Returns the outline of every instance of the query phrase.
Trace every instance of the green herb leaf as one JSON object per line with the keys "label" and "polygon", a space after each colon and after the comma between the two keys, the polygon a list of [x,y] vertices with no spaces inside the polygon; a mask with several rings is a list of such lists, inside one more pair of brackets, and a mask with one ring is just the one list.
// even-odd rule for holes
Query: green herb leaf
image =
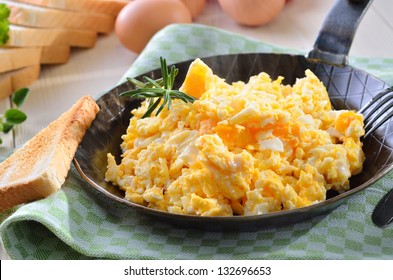
{"label": "green herb leaf", "polygon": [[8,32],[9,34],[9,20],[8,20],[10,13],[10,9],[4,3],[0,3],[0,46],[4,44],[8,41],[9,37]]}
{"label": "green herb leaf", "polygon": [[[131,98],[149,99],[149,103],[148,108],[146,112],[141,118],[149,117],[162,101],[161,106],[157,109],[156,116],[165,108],[166,104],[169,111],[172,105],[172,99],[179,99],[186,103],[190,102],[191,103],[195,101],[195,98],[181,91],[172,89],[175,83],[175,78],[179,71],[173,64],[169,72],[168,68],[165,58],[160,57],[161,70],[162,78],[154,80],[148,77],[143,77],[145,82],[140,81],[133,78],[127,78],[127,81],[135,85],[136,89],[122,92],[119,96],[127,96]],[[155,101],[151,99],[157,98],[158,99]]]}
{"label": "green herb leaf", "polygon": [[4,116],[6,119],[6,123],[4,123],[4,125],[8,123],[8,124],[12,125],[16,125],[21,123],[27,119],[27,118],[26,114],[21,111],[20,110],[15,108],[10,108],[12,109],[8,109],[5,113]]}
{"label": "green herb leaf", "polygon": [[133,84],[138,88],[144,88],[148,86],[144,83],[140,81],[130,77],[128,77],[127,80],[128,82]]}
{"label": "green herb leaf", "polygon": [[22,88],[13,93],[12,98],[13,103],[18,107],[21,107],[25,101],[29,93],[29,89],[27,88]]}
{"label": "green herb leaf", "polygon": [[142,117],[143,118],[151,116],[152,112],[156,109],[160,102],[160,99],[158,99],[154,102],[153,103],[151,99],[150,102],[148,109]]}
{"label": "green herb leaf", "polygon": [[10,132],[12,129],[14,125],[9,123],[4,123],[3,126],[3,132],[6,133]]}
{"label": "green herb leaf", "polygon": [[[16,108],[12,108],[5,111],[4,115],[0,115],[0,132],[4,133],[8,133],[13,129],[14,125],[17,125],[25,121],[27,118],[26,114],[20,110]],[[29,90],[26,88],[22,88],[13,93],[12,98],[12,102],[18,107],[22,106],[28,95]],[[2,11],[2,6],[0,3],[0,20],[2,15],[3,9]],[[0,146],[3,142],[0,137]],[[1,36],[1,28],[0,30],[0,38]],[[1,19],[0,22],[1,24]]]}
{"label": "green herb leaf", "polygon": [[2,5],[0,2],[0,20],[7,19],[10,15],[10,9],[6,6],[7,5],[3,3]]}

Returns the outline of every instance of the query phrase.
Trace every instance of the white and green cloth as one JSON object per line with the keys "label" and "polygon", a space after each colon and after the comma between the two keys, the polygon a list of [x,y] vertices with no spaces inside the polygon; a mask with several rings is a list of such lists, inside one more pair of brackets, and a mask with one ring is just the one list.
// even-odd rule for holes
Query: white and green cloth
{"label": "white and green cloth", "polygon": [[[330,213],[299,223],[283,227],[271,228],[250,232],[213,232],[175,227],[135,211],[123,205],[113,203],[94,190],[83,180],[72,166],[67,179],[61,190],[48,198],[27,204],[0,214],[0,229],[1,239],[7,252],[12,259],[89,259],[93,258],[114,259],[393,259],[393,224],[383,229],[374,226],[371,220],[372,211],[379,200],[393,185],[393,172],[389,173],[376,183],[353,197]],[[159,56],[165,57],[170,64],[194,58],[222,54],[249,52],[267,52],[300,53],[296,51],[272,46],[228,32],[200,25],[172,25],[157,33],[123,78],[127,76],[134,76],[155,68],[159,67]],[[378,76],[389,84],[393,84],[393,59],[367,59],[350,57],[350,64]]]}

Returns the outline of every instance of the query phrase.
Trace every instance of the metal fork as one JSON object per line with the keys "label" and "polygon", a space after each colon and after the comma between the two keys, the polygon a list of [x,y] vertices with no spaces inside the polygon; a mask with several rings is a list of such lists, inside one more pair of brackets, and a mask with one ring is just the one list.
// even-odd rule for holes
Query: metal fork
{"label": "metal fork", "polygon": [[393,110],[388,110],[393,107],[393,94],[389,94],[393,92],[393,86],[388,88],[387,88],[382,91],[375,96],[357,112],[363,114],[364,121],[365,125],[364,128],[366,131],[364,138],[370,135],[383,124],[393,116]]}
{"label": "metal fork", "polygon": [[[357,112],[363,114],[364,121],[365,125],[364,127],[366,131],[364,138],[368,136],[372,133],[387,121],[393,116],[393,109],[391,110],[389,109],[393,108],[393,86],[385,89],[372,98],[368,103],[367,103]],[[393,189],[386,193],[376,206],[372,214],[372,220],[374,224],[380,227],[385,227],[393,221]]]}

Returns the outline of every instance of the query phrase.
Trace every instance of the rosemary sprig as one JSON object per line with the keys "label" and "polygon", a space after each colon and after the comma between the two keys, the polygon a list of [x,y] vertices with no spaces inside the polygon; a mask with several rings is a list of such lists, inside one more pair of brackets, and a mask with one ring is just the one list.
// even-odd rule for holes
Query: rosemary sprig
{"label": "rosemary sprig", "polygon": [[[148,108],[142,118],[149,117],[158,106],[159,106],[156,113],[157,116],[167,105],[168,111],[172,105],[172,99],[179,99],[186,103],[190,102],[191,103],[195,102],[195,98],[181,91],[173,89],[175,78],[180,70],[173,65],[172,66],[169,72],[168,68],[165,58],[160,57],[161,70],[162,78],[154,80],[146,76],[142,77],[145,81],[140,81],[133,78],[127,78],[128,82],[129,82],[135,85],[136,89],[126,91],[121,93],[120,96],[128,96],[132,98],[148,99]],[[160,104],[162,100],[162,104]]]}

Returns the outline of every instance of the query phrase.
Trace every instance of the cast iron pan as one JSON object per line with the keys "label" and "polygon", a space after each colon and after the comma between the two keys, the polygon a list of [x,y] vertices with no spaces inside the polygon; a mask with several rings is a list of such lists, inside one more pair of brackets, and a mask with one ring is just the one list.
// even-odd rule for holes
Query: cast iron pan
{"label": "cast iron pan", "polygon": [[[254,216],[206,217],[172,214],[148,208],[125,200],[124,195],[119,189],[104,180],[107,162],[106,154],[110,152],[120,159],[120,152],[121,135],[125,133],[131,116],[130,111],[141,104],[137,101],[122,97],[118,94],[133,87],[127,82],[116,87],[97,100],[101,110],[87,132],[76,153],[74,163],[81,175],[90,185],[115,203],[121,203],[129,206],[143,214],[153,215],[159,220],[186,227],[210,230],[254,230],[272,226],[279,226],[293,223],[325,213],[340,205],[347,199],[376,181],[391,169],[393,164],[393,129],[389,122],[380,128],[364,141],[364,151],[366,155],[363,172],[350,180],[351,189],[343,194],[329,192],[327,200],[322,203],[298,209]],[[355,32],[360,20],[372,1],[358,1],[338,0],[331,10],[316,41],[314,48],[307,57],[299,55],[259,53],[214,56],[201,59],[211,67],[214,73],[230,82],[241,80],[248,81],[249,77],[263,71],[269,73],[274,80],[277,76],[284,76],[286,84],[293,84],[297,78],[302,78],[306,69],[311,69],[326,86],[333,106],[337,109],[358,109],[379,92],[389,86],[381,80],[363,71],[347,65],[347,56]],[[178,89],[184,79],[191,61],[186,61],[175,64],[179,69],[178,84],[173,87]],[[157,69],[139,76],[147,76],[158,79],[162,73]]]}

